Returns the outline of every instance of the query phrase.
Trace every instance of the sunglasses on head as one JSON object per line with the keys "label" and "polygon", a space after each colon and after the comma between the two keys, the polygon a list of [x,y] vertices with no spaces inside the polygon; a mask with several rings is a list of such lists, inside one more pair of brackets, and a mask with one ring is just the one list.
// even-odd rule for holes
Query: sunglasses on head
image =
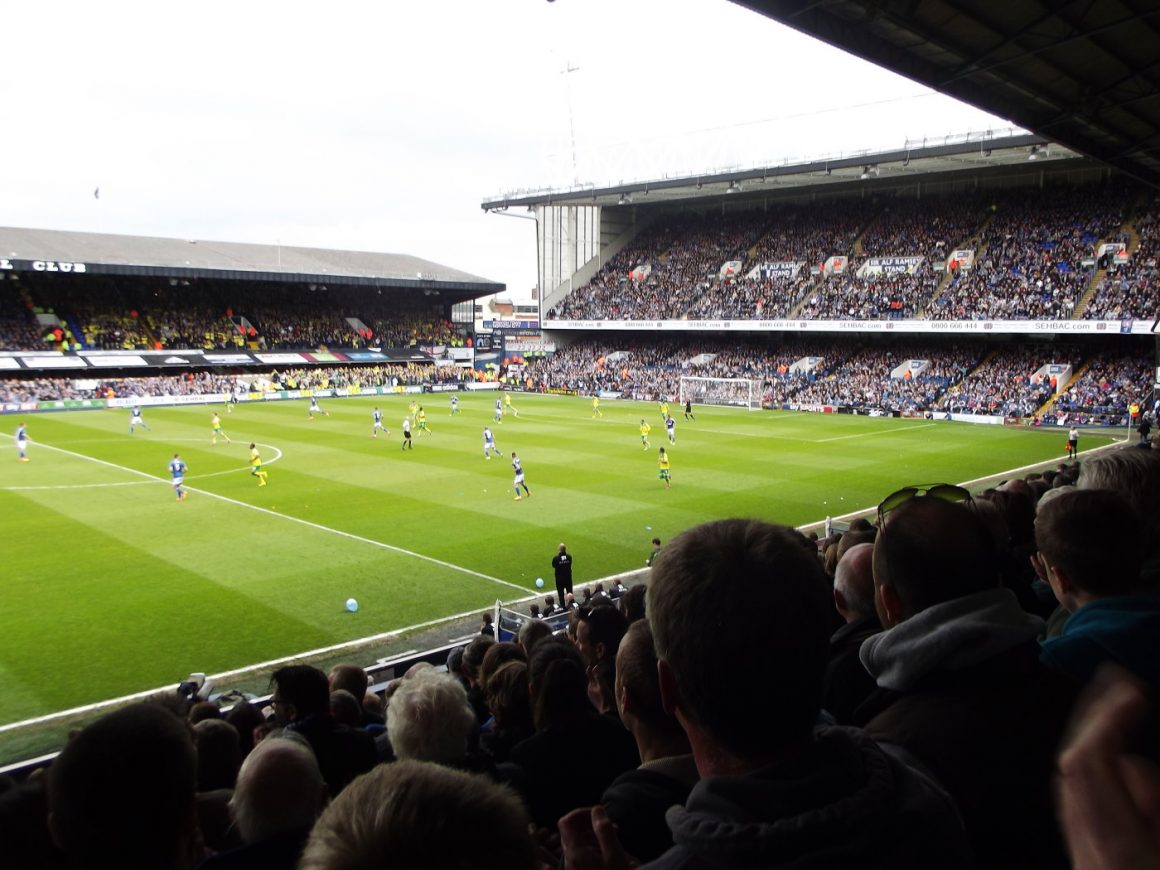
{"label": "sunglasses on head", "polygon": [[883,526],[886,515],[900,506],[917,497],[930,497],[949,502],[963,502],[971,500],[971,495],[968,490],[960,486],[949,484],[941,483],[935,484],[910,486],[902,488],[887,496],[879,505],[877,511],[879,529]]}

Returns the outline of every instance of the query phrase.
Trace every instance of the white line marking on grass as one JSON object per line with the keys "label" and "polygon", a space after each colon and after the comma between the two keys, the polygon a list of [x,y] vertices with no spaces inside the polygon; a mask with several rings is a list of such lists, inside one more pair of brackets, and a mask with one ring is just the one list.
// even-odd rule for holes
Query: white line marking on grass
{"label": "white line marking on grass", "polygon": [[[208,491],[186,486],[187,490],[261,513],[276,518],[295,523],[382,549],[408,556],[459,572],[518,590],[526,593],[526,588],[517,584],[403,548],[285,514]],[[166,479],[155,475],[50,445],[41,443],[41,447],[83,459],[143,477],[156,482],[169,483]]]}
{"label": "white line marking on grass", "polygon": [[[1002,471],[959,483],[958,485],[965,487],[995,478],[1004,477],[1050,465],[1057,465],[1060,460],[1052,459],[1029,464],[1019,467]],[[876,511],[876,506],[856,510],[845,514],[829,517],[830,520],[843,520],[856,517]],[[1125,440],[1087,450],[1086,454],[1101,452],[1121,446],[1128,442]],[[803,530],[820,525],[824,525],[825,520],[802,524],[797,530]]]}
{"label": "white line marking on grass", "polygon": [[[169,483],[163,478],[155,478],[151,475],[149,480],[82,484],[71,484],[15,486],[0,487],[0,491],[43,491],[112,488],[134,486],[151,485],[159,483]],[[185,480],[199,480],[247,471],[249,466],[204,474],[187,476]],[[283,452],[273,445],[265,444],[258,445],[272,449],[275,454],[265,465],[273,464],[283,457]],[[61,448],[41,444],[46,447],[64,452],[68,452]],[[92,443],[108,443],[102,440]],[[179,443],[192,443],[188,441]],[[143,473],[128,469],[137,473]],[[92,457],[83,457],[88,459]]]}
{"label": "white line marking on grass", "polygon": [[[470,611],[443,617],[381,633],[321,648],[297,653],[292,655],[206,676],[207,680],[217,683],[222,680],[260,670],[269,669],[311,657],[325,655],[384,640],[409,632],[428,628],[442,623],[478,616],[480,609],[476,608]],[[170,683],[164,686],[44,715],[17,722],[0,725],[0,734],[70,716],[79,715],[175,691],[177,685]],[[539,595],[532,595],[507,603],[512,604],[537,599]]]}
{"label": "white line marking on grass", "polygon": [[913,431],[919,429],[930,428],[936,426],[936,423],[928,423],[919,425],[907,425],[869,432],[858,433],[816,440],[812,443],[826,443],[841,440],[859,438],[888,433],[902,431]]}

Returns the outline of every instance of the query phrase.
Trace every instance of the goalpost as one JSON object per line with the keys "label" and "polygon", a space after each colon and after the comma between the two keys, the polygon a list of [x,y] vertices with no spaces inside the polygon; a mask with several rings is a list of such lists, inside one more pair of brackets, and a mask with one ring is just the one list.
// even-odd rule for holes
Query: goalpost
{"label": "goalpost", "polygon": [[679,400],[682,404],[687,401],[692,401],[694,405],[709,405],[743,407],[753,411],[761,410],[762,398],[762,387],[760,381],[740,378],[715,378],[680,376]]}

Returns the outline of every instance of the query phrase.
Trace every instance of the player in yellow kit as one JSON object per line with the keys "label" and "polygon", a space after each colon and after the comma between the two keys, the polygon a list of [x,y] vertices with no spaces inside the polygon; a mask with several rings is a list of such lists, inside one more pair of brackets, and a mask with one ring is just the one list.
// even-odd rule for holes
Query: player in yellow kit
{"label": "player in yellow kit", "polygon": [[215,412],[211,417],[211,430],[212,444],[216,445],[219,436],[223,438],[227,444],[232,442],[223,432],[219,415]]}
{"label": "player in yellow kit", "polygon": [[592,401],[592,418],[603,417],[603,415],[599,408],[600,400],[598,396],[593,396]]}
{"label": "player in yellow kit", "polygon": [[659,466],[659,478],[665,482],[666,489],[671,489],[671,472],[670,461],[664,447],[660,447],[659,452],[658,464]]}
{"label": "player in yellow kit", "polygon": [[640,422],[639,430],[642,443],[642,449],[647,449],[651,446],[648,437],[652,427],[642,418]]}
{"label": "player in yellow kit", "polygon": [[257,477],[259,481],[259,487],[263,487],[267,485],[267,472],[262,470],[262,460],[258,449],[255,443],[250,443],[250,453],[251,475]]}

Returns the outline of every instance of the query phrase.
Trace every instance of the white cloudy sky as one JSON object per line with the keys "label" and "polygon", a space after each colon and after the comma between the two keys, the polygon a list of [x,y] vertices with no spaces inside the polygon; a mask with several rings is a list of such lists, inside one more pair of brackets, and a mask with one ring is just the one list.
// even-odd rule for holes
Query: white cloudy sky
{"label": "white cloudy sky", "polygon": [[0,99],[6,121],[0,160],[0,225],[411,253],[506,284],[515,301],[528,301],[535,282],[534,223],[481,213],[480,201],[503,192],[587,182],[602,184],[902,145],[908,139],[1006,127],[1010,124],[937,95],[723,0],[335,0],[203,0],[197,4],[146,0],[9,0],[4,6]]}

